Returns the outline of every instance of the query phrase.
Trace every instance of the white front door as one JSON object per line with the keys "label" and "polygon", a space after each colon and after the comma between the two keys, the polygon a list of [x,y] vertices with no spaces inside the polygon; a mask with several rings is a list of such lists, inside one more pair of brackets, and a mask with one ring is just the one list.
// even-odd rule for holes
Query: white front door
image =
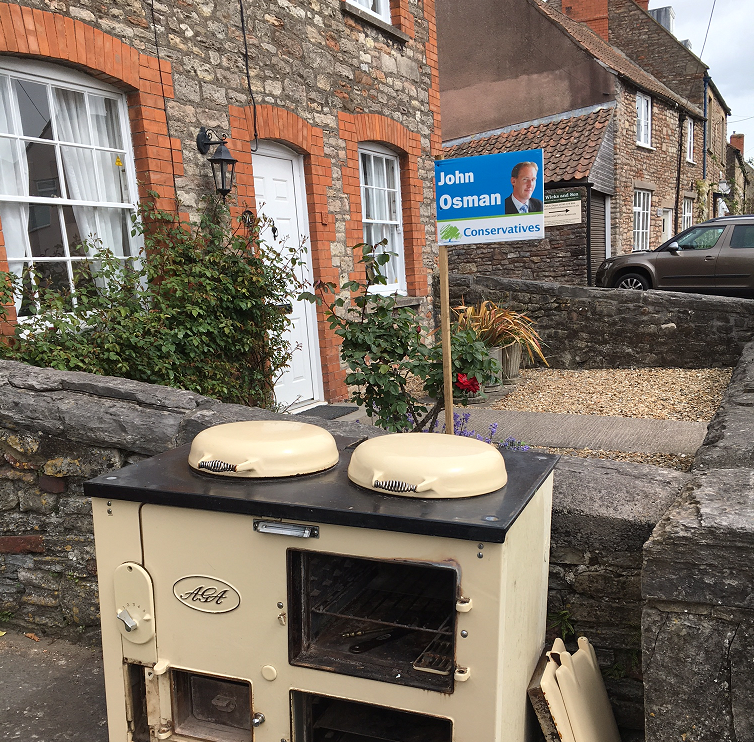
{"label": "white front door", "polygon": [[673,219],[674,211],[671,209],[663,209],[662,214],[662,228],[663,232],[661,242],[664,242],[670,239],[674,235],[673,224]]}
{"label": "white front door", "polygon": [[[304,190],[302,158],[284,147],[260,142],[259,152],[252,155],[257,211],[271,219],[277,231],[275,240],[271,225],[263,231],[262,236],[268,243],[289,246],[300,246],[303,240],[308,250],[308,223]],[[316,312],[312,304],[292,299],[291,323],[285,339],[290,343],[293,355],[289,365],[276,380],[275,389],[276,402],[283,407],[300,407],[323,399],[321,375],[316,325]],[[311,276],[311,259],[307,251],[305,263],[297,268],[300,278],[307,281]]]}

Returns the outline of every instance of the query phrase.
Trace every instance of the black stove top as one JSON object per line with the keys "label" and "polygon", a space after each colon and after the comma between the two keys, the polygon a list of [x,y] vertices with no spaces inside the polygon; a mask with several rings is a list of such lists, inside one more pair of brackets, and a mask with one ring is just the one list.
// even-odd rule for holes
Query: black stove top
{"label": "black stove top", "polygon": [[506,533],[539,487],[553,469],[559,457],[543,453],[510,451],[503,452],[509,480],[504,487],[490,494],[458,499],[424,499],[384,494],[362,488],[350,482],[347,471],[355,440],[335,437],[341,454],[338,464],[327,471],[300,476],[274,479],[235,479],[197,473],[188,466],[189,444],[85,482],[84,491],[86,496],[239,514],[418,534],[492,543],[504,543]]}

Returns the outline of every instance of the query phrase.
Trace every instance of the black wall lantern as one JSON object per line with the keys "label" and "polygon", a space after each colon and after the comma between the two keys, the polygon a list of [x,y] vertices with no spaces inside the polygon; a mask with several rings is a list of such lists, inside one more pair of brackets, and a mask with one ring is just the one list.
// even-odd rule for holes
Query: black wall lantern
{"label": "black wall lantern", "polygon": [[201,127],[196,139],[197,148],[201,155],[206,155],[211,146],[218,145],[213,155],[209,158],[212,168],[216,191],[224,200],[234,185],[236,160],[229,151],[225,144],[227,137],[223,133],[218,137],[213,130]]}

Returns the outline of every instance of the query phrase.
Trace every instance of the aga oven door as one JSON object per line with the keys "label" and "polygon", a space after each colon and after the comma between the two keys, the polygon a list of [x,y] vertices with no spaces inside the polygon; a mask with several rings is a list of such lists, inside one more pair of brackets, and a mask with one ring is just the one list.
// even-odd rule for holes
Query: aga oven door
{"label": "aga oven door", "polygon": [[449,693],[453,691],[458,584],[458,571],[450,566],[405,561],[372,559],[292,549],[288,551],[289,659],[290,664],[396,684]]}

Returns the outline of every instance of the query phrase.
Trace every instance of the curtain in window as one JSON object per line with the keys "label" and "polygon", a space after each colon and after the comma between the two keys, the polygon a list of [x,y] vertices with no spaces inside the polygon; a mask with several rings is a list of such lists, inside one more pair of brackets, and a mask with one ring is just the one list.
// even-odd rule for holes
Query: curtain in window
{"label": "curtain in window", "polygon": [[[0,218],[10,272],[20,276],[23,270],[24,261],[31,253],[28,231],[29,213],[29,204],[0,201]],[[0,136],[0,194],[15,196],[29,196],[29,176],[25,155],[20,154],[17,141]],[[7,78],[0,76],[0,133],[14,133],[12,120]],[[20,299],[16,298],[16,312],[20,311]]]}
{"label": "curtain in window", "polygon": [[[68,198],[89,201],[98,201],[93,155],[92,150],[71,146],[60,146]],[[84,94],[78,92],[58,89],[54,89],[55,112],[59,140],[83,144],[91,144]],[[87,253],[92,258],[94,243],[97,235],[102,236],[98,230],[94,207],[82,206],[73,206],[74,214],[82,241],[86,241]]]}

